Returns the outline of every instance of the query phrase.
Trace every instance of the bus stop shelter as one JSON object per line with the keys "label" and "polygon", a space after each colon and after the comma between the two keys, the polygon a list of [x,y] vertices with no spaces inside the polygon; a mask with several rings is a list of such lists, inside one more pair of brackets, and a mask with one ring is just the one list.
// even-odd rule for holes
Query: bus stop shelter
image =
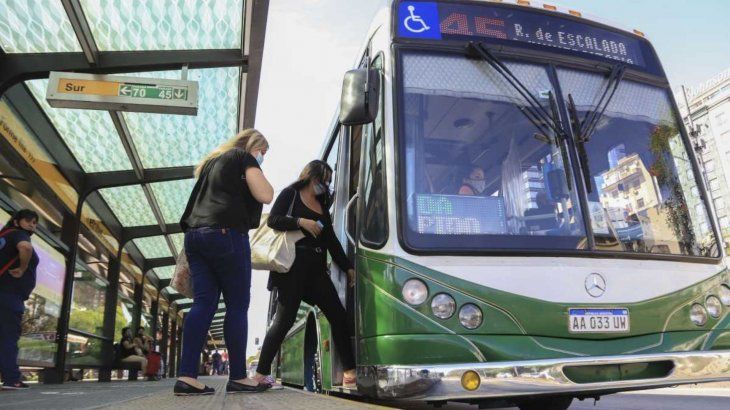
{"label": "bus stop shelter", "polygon": [[[38,285],[26,305],[20,348],[20,366],[37,369],[39,378],[46,383],[61,383],[67,369],[98,369],[100,380],[109,380],[114,341],[119,340],[121,327],[142,327],[157,341],[168,375],[175,376],[180,350],[181,324],[192,303],[169,286],[176,257],[184,243],[178,223],[193,185],[193,168],[203,155],[242,129],[254,125],[269,0],[141,1],[54,0],[44,1],[10,0],[0,16],[0,222],[5,223],[12,212],[23,207],[36,210],[41,216],[33,244],[41,260],[38,271]],[[199,84],[197,116],[81,109],[53,108],[45,98],[49,74],[54,71],[193,80]],[[225,308],[221,303],[209,333],[209,346],[223,347],[222,327]]]}

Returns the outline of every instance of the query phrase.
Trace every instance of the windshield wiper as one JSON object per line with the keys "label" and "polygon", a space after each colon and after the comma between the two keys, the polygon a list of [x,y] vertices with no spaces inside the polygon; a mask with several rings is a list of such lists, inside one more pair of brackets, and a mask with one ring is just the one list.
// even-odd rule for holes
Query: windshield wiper
{"label": "windshield wiper", "polygon": [[591,173],[589,167],[589,163],[586,148],[586,143],[589,139],[584,139],[581,135],[581,123],[578,117],[578,114],[572,95],[568,93],[568,115],[569,113],[571,127],[576,138],[576,145],[578,152],[578,158],[583,178],[587,193],[592,193]]}
{"label": "windshield wiper", "polygon": [[[548,92],[548,96],[550,113],[543,107],[538,100],[515,74],[503,63],[496,57],[480,42],[470,42],[467,48],[473,50],[511,85],[522,97],[529,106],[524,107],[518,104],[519,109],[548,140],[547,142],[554,144],[560,149],[564,168],[569,166],[568,152],[565,143],[568,137],[561,124],[557,104],[555,97],[551,91]],[[571,172],[564,172],[567,184],[569,190],[572,190]],[[547,125],[555,136],[554,138],[550,138],[550,132],[546,132],[544,125]]]}
{"label": "windshield wiper", "polygon": [[625,65],[615,65],[610,73],[608,81],[594,110],[587,111],[583,121],[580,121],[577,109],[572,94],[568,93],[568,110],[570,121],[578,151],[578,157],[583,175],[587,193],[591,193],[593,189],[592,187],[590,167],[586,148],[586,144],[590,139],[598,123],[616,92],[625,72]]}
{"label": "windshield wiper", "polygon": [[[563,129],[558,112],[557,102],[551,90],[548,94],[550,110],[551,110],[552,120],[561,131],[560,133],[556,134],[556,138],[560,139],[560,141],[555,141],[555,145],[560,149],[563,166],[567,168],[569,167],[569,156],[567,146],[565,142],[567,140],[567,136],[563,130]],[[564,172],[566,178],[566,182],[569,190],[572,190],[572,172]]]}
{"label": "windshield wiper", "polygon": [[[603,115],[609,104],[616,92],[625,72],[626,67],[622,63],[614,66],[609,76],[607,85],[604,89],[600,98],[594,110],[587,111],[583,120],[580,124],[578,136],[583,142],[589,141],[600,119]],[[570,93],[569,98],[572,102],[572,96]],[[572,107],[576,108],[574,102]]]}
{"label": "windshield wiper", "polygon": [[543,125],[547,125],[556,135],[562,135],[563,131],[553,120],[550,115],[520,79],[503,63],[498,59],[480,42],[469,42],[467,49],[473,49],[481,59],[486,62],[510,84],[522,97],[528,105],[527,107],[517,106],[528,118],[543,134],[547,134]]}

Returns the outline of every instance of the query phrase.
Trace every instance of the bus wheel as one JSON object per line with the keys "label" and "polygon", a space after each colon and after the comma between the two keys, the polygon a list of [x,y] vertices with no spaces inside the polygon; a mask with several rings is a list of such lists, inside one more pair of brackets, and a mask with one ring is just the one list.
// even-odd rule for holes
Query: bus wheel
{"label": "bus wheel", "polygon": [[304,382],[306,390],[311,392],[322,393],[322,388],[320,368],[319,345],[319,339],[314,318],[310,316],[307,322],[305,332],[304,355]]}
{"label": "bus wheel", "polygon": [[545,398],[537,399],[519,402],[518,406],[520,410],[567,410],[570,406],[573,400],[573,397],[547,397]]}

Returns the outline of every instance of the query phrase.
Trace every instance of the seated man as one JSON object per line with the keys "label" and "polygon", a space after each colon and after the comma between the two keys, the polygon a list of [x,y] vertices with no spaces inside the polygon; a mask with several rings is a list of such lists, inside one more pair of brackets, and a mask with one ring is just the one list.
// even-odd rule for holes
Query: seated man
{"label": "seated man", "polygon": [[463,179],[462,184],[458,192],[459,195],[470,196],[475,196],[482,195],[486,188],[485,171],[480,167],[474,166],[467,177]]}
{"label": "seated man", "polygon": [[536,197],[537,207],[528,209],[524,212],[525,222],[528,231],[543,231],[558,228],[558,222],[555,213],[555,206],[549,201],[545,192],[539,192]]}

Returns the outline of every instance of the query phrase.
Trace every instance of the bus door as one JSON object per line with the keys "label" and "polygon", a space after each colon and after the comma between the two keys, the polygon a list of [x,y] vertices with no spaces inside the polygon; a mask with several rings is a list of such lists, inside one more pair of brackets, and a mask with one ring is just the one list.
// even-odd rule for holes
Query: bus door
{"label": "bus door", "polygon": [[[339,159],[335,173],[335,197],[333,213],[333,221],[335,232],[343,245],[351,262],[355,265],[358,251],[361,246],[377,248],[387,235],[387,221],[385,217],[386,204],[385,199],[385,178],[384,143],[382,121],[383,103],[374,123],[357,126],[342,126],[335,144],[339,146]],[[356,334],[356,289],[348,286],[346,272],[342,272],[335,264],[331,264],[330,269],[333,282],[347,311],[348,321]],[[341,380],[343,369],[336,353],[332,356],[333,370],[333,384]],[[382,56],[376,56],[371,66],[382,70]],[[357,337],[355,333],[352,342],[357,359]],[[331,150],[327,158],[332,156]]]}
{"label": "bus door", "polygon": [[[356,228],[355,210],[357,209],[357,196],[359,181],[360,155],[362,140],[362,127],[352,127],[340,126],[339,132],[326,156],[326,160],[333,169],[334,199],[331,211],[334,231],[346,252],[347,256],[354,265],[355,261],[355,249],[348,237],[354,238],[352,234]],[[354,327],[354,291],[347,284],[347,274],[328,257],[328,266],[330,275],[341,301],[347,312],[349,324]],[[341,385],[343,369],[334,345],[330,343],[332,367],[332,385]],[[353,347],[356,341],[352,339]]]}

